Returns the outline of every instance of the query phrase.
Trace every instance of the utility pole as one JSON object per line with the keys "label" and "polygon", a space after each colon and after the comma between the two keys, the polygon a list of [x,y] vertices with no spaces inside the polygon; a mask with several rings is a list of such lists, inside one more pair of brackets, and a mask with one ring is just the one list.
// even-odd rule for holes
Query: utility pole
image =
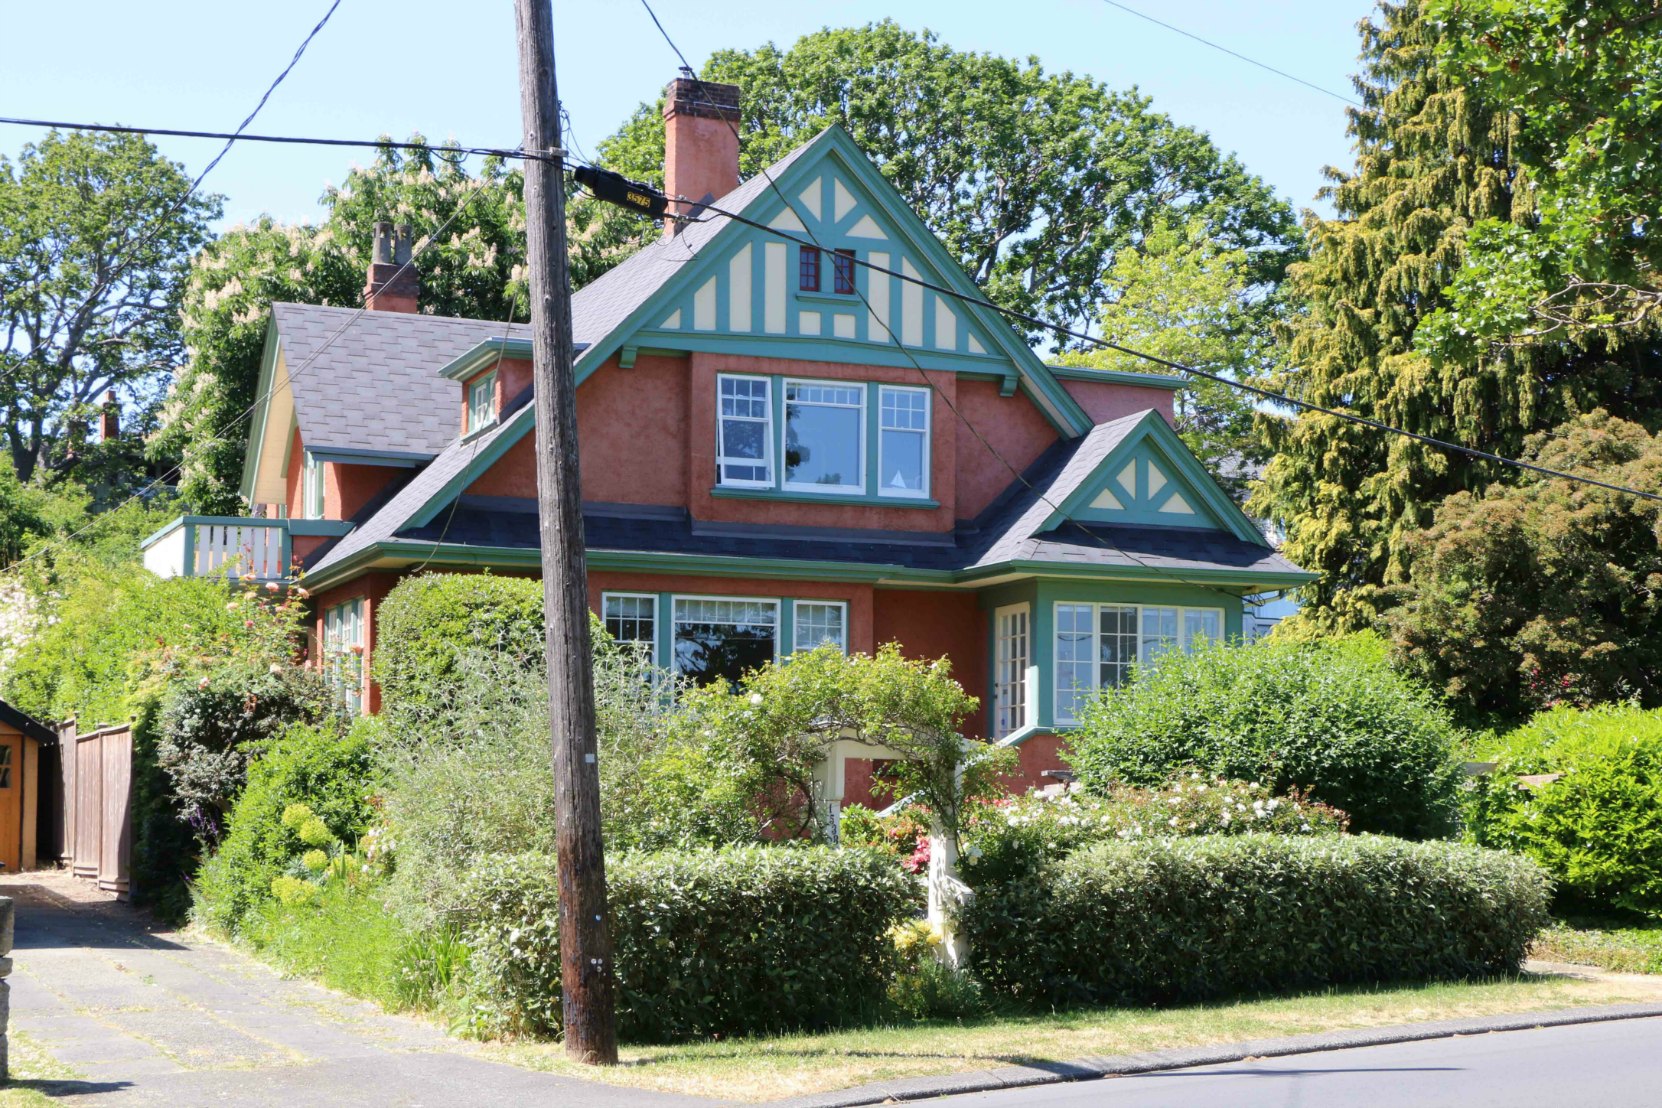
{"label": "utility pole", "polygon": [[526,160],[524,189],[534,360],[533,369],[541,555],[545,601],[546,660],[552,729],[564,1037],[567,1056],[583,1062],[609,1065],[617,1062],[612,949],[606,919],[606,898],[579,465],[560,125],[556,84],[551,0],[515,0],[525,153],[545,156]]}

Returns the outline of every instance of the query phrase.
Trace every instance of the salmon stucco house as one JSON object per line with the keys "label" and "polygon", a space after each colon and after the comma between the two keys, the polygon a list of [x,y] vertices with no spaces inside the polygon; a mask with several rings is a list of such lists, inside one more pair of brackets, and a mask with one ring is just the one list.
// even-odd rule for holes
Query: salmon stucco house
{"label": "salmon stucco house", "polygon": [[[1159,652],[1241,634],[1244,597],[1287,589],[1312,579],[1279,556],[1172,432],[1174,377],[1047,366],[998,314],[864,266],[862,261],[976,296],[976,286],[841,128],[829,128],[758,177],[739,183],[736,88],[680,78],[667,89],[667,189],[822,244],[825,253],[716,215],[678,226],[573,297],[581,465],[591,604],[613,634],[699,680],[716,680],[820,642],[866,653],[891,640],[913,657],[950,656],[955,674],[985,707],[971,728],[1020,747],[1023,779],[1035,784],[1061,765],[1058,751],[1081,700]],[[316,634],[325,651],[374,654],[376,607],[404,574],[439,571],[536,572],[539,563],[528,330],[498,321],[418,315],[412,271],[392,279],[409,246],[383,227],[367,287],[369,310],[274,304],[241,492],[257,509],[250,519],[185,517],[147,542],[146,563],[161,573],[222,573],[227,556],[271,579],[299,560],[316,606]],[[852,751],[834,772],[837,796],[866,799],[870,752]],[[345,693],[371,712],[378,692],[365,675]]]}

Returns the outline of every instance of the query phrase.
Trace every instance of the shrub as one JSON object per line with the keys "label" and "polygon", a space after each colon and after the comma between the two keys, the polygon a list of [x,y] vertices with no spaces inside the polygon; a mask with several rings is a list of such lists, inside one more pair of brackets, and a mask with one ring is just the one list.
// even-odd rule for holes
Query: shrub
{"label": "shrub", "polygon": [[[313,822],[333,840],[356,841],[369,827],[375,813],[370,799],[379,782],[371,751],[378,724],[365,718],[343,734],[329,728],[294,725],[249,765],[247,784],[232,809],[223,843],[202,869],[195,891],[198,916],[225,933],[237,934],[252,911],[272,900],[273,882],[313,844],[301,836]],[[324,838],[313,829],[312,838]],[[309,883],[289,873],[293,880]]]}
{"label": "shrub", "polygon": [[1517,856],[1451,843],[1415,843],[1371,836],[1297,837],[1256,834],[1102,843],[1041,868],[1023,879],[979,891],[962,918],[972,943],[974,972],[988,988],[1029,1003],[1059,1005],[1195,1001],[1238,994],[1405,980],[1458,978],[1516,972],[1532,939],[1545,924],[1550,881],[1535,863]]}
{"label": "shrub", "polygon": [[1257,832],[1302,835],[1337,834],[1347,829],[1347,815],[1294,791],[1278,798],[1264,784],[1203,778],[1197,773],[1185,773],[1156,789],[1115,786],[1105,798],[1076,792],[1053,798],[1034,793],[980,807],[971,820],[961,867],[966,880],[974,887],[1017,880],[1048,862],[1095,843],[1163,836],[1187,836]]}
{"label": "shrub", "polygon": [[539,578],[502,578],[487,574],[436,574],[406,578],[387,595],[377,615],[373,676],[380,686],[384,714],[396,725],[405,712],[442,708],[459,677],[458,662],[463,654],[485,651],[530,670],[539,670],[544,653],[543,592]]}
{"label": "shrub", "polygon": [[1212,646],[1189,654],[1174,652],[1139,670],[1130,686],[1106,692],[1088,705],[1067,757],[1088,790],[1102,795],[1118,784],[1157,786],[1185,766],[1232,779],[1264,782],[1280,793],[1296,787],[1350,815],[1353,829],[1418,838],[1445,835],[1452,827],[1460,772],[1454,760],[1455,729],[1447,714],[1426,691],[1390,668],[1382,642],[1372,635],[1304,643],[1263,642],[1249,647]]}
{"label": "shrub", "polygon": [[[909,883],[891,861],[873,852],[822,848],[753,847],[629,856],[608,863],[608,892],[617,979],[619,1034],[635,1041],[672,1041],[726,1035],[823,1028],[870,1017],[880,1011],[897,956],[889,932],[908,907]],[[558,883],[552,858],[541,854],[493,858],[479,866],[468,889],[472,918],[465,1021],[479,1033],[555,1036],[562,1027],[556,895]]]}
{"label": "shrub", "polygon": [[[1620,706],[1608,706],[1582,711],[1563,707],[1543,714],[1505,738],[1495,747],[1496,769],[1473,786],[1467,824],[1473,838],[1481,844],[1525,853],[1538,861],[1556,878],[1562,906],[1572,910],[1623,910],[1662,916],[1662,712]],[[1530,788],[1519,785],[1519,775],[1560,774],[1558,778]]]}

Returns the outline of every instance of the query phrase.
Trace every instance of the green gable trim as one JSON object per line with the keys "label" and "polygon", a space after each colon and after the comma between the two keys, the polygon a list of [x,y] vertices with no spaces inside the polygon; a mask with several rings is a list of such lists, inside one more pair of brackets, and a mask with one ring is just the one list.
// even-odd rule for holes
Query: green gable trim
{"label": "green gable trim", "polygon": [[492,338],[485,340],[449,363],[439,371],[441,376],[447,379],[461,381],[503,359],[530,359],[533,355],[533,342],[528,338]]}
{"label": "green gable trim", "polygon": [[[925,370],[949,372],[959,376],[998,381],[1012,392],[1022,379],[1006,360],[995,357],[959,354],[908,348],[910,359],[891,343],[885,346],[861,341],[824,337],[809,339],[788,336],[670,331],[644,329],[636,334],[642,351],[675,354],[693,352],[818,361],[908,369],[921,366]],[[812,377],[811,372],[795,376]]]}
{"label": "green gable trim", "polygon": [[[1048,530],[1069,519],[1092,520],[1166,526],[1183,526],[1190,521],[1209,516],[1218,527],[1249,543],[1268,548],[1269,544],[1260,531],[1217,484],[1162,416],[1150,409],[1080,485],[1048,518],[1040,530]],[[1166,482],[1172,489],[1163,488],[1150,498],[1145,483],[1146,460],[1156,457],[1161,461]],[[1157,506],[1167,501],[1173,491],[1181,491],[1195,512],[1194,516],[1158,513]],[[1089,507],[1105,488],[1119,498],[1122,509]],[[1130,462],[1136,462],[1136,489],[1125,489],[1117,478]]]}
{"label": "green gable trim", "polygon": [[[534,427],[534,405],[528,404],[515,412],[504,422],[491,425],[476,434],[474,454],[464,467],[429,498],[417,512],[403,525],[407,528],[420,527],[432,521],[449,502],[459,496],[492,465],[502,457]],[[476,443],[493,431],[498,435],[481,448]]]}
{"label": "green gable trim", "polygon": [[307,451],[318,461],[340,464],[363,465],[404,468],[414,468],[422,465],[433,459],[430,453],[381,451],[347,448],[324,448]]}
{"label": "green gable trim", "polygon": [[251,424],[252,432],[249,437],[239,489],[239,493],[245,500],[252,502],[257,463],[263,451],[279,346],[276,320],[274,316],[269,319],[261,361],[261,366],[256,388],[256,400]]}
{"label": "green gable trim", "polygon": [[1061,380],[1085,381],[1169,389],[1175,391],[1186,387],[1189,383],[1186,378],[1173,374],[1103,369],[1058,365],[1047,365],[1052,375]]}
{"label": "green gable trim", "polygon": [[911,509],[936,509],[941,506],[935,499],[916,499],[892,496],[844,494],[817,494],[802,492],[755,488],[716,486],[710,489],[710,496],[721,499],[762,500],[780,502],[816,504],[872,506]]}

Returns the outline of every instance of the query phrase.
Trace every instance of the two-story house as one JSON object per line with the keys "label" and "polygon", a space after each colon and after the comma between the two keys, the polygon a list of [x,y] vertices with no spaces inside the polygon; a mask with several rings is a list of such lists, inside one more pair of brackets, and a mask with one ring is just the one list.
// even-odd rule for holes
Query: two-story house
{"label": "two-story house", "polygon": [[[664,237],[577,293],[572,301],[590,602],[612,634],[700,681],[732,678],[749,667],[823,642],[867,653],[892,640],[914,657],[950,656],[955,674],[985,707],[969,728],[1020,747],[1023,780],[1040,784],[1084,698],[1128,679],[1134,665],[1165,651],[1242,634],[1243,597],[1285,589],[1312,578],[1278,556],[1171,430],[1173,377],[1048,367],[999,314],[857,263],[862,262],[978,296],[970,279],[841,128],[829,128],[750,181],[739,183],[736,88],[678,79],[668,87],[666,189],[825,246],[824,252],[715,214],[667,228]],[[238,549],[267,577],[299,560],[316,607],[316,635],[328,652],[374,655],[376,607],[405,574],[441,571],[536,572],[539,564],[529,337],[522,326],[418,314],[410,277],[390,280],[409,246],[384,233],[365,290],[370,311],[274,304],[242,490],[264,518],[184,520],[150,540],[146,560],[160,572],[213,572]],[[869,762],[847,764],[847,799],[864,799]],[[373,712],[378,693],[366,675],[352,679],[347,695]]]}

